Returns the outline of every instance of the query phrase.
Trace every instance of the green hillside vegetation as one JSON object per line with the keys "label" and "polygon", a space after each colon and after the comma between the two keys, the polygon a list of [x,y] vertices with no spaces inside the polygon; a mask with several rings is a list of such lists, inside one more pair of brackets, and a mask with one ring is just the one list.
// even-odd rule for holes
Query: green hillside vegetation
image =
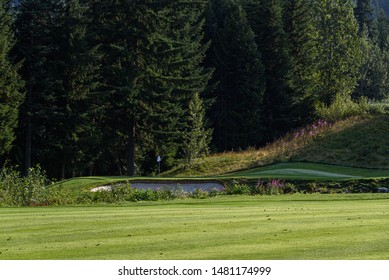
{"label": "green hillside vegetation", "polygon": [[249,169],[266,166],[274,163],[302,161],[319,163],[334,164],[343,166],[389,170],[389,114],[379,114],[372,116],[354,117],[331,124],[329,123],[315,124],[288,134],[263,148],[259,149],[251,149],[241,152],[226,152],[213,155],[199,159],[195,162],[190,170],[185,168],[183,165],[163,174],[166,176],[173,176],[194,175],[198,176],[219,175]]}

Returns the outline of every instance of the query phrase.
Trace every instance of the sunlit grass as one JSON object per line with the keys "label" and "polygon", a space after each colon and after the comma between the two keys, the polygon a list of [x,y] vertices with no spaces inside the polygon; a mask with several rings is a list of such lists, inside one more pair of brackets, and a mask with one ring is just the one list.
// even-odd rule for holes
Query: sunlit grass
{"label": "sunlit grass", "polygon": [[165,202],[130,203],[110,206],[18,208],[0,208],[0,259],[192,259],[389,259],[389,196],[384,194],[336,195],[296,195],[246,197],[246,196],[219,197],[202,200],[180,200]]}

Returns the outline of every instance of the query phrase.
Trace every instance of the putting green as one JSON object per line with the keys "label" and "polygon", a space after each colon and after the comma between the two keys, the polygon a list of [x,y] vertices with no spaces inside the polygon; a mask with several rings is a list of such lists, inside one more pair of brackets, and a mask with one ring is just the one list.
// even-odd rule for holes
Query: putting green
{"label": "putting green", "polygon": [[251,174],[260,176],[263,175],[281,176],[285,177],[290,176],[296,177],[297,176],[313,176],[319,178],[360,178],[362,177],[342,174],[333,173],[315,170],[303,169],[294,169],[288,168],[286,169],[279,169],[264,171],[252,172],[254,173]]}
{"label": "putting green", "polygon": [[371,169],[349,167],[314,163],[292,162],[287,163],[283,163],[257,168],[237,172],[230,174],[230,176],[245,177],[251,178],[260,177],[291,179],[322,180],[344,180],[351,179],[374,178],[378,178],[389,177],[389,170]]}

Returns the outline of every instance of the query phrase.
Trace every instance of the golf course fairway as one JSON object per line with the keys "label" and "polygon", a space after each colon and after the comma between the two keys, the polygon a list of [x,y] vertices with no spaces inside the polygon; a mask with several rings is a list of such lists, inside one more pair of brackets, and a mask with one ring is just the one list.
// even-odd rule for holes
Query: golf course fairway
{"label": "golf course fairway", "polygon": [[18,208],[0,208],[0,259],[20,260],[25,259],[185,259],[273,259],[277,260],[296,259],[389,259],[389,194],[360,194],[324,195],[314,194],[306,195],[296,194],[275,196],[223,196],[205,199],[189,199],[160,202],[143,202],[112,205],[62,207]]}

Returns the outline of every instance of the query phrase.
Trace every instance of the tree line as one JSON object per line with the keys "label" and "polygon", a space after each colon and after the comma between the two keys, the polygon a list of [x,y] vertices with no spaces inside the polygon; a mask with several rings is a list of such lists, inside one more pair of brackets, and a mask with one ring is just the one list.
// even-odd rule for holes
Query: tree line
{"label": "tree line", "polygon": [[132,175],[155,174],[157,170],[156,157],[161,155],[163,171],[184,160],[189,169],[193,160],[211,151],[236,150],[262,146],[294,128],[308,123],[318,117],[319,109],[328,107],[335,102],[356,101],[362,97],[372,100],[382,100],[388,97],[389,43],[389,23],[387,15],[369,0],[157,0],[23,0],[17,5],[6,0],[0,0],[0,156],[2,164],[7,160],[25,170],[38,163],[53,177],[62,178],[84,175]]}

